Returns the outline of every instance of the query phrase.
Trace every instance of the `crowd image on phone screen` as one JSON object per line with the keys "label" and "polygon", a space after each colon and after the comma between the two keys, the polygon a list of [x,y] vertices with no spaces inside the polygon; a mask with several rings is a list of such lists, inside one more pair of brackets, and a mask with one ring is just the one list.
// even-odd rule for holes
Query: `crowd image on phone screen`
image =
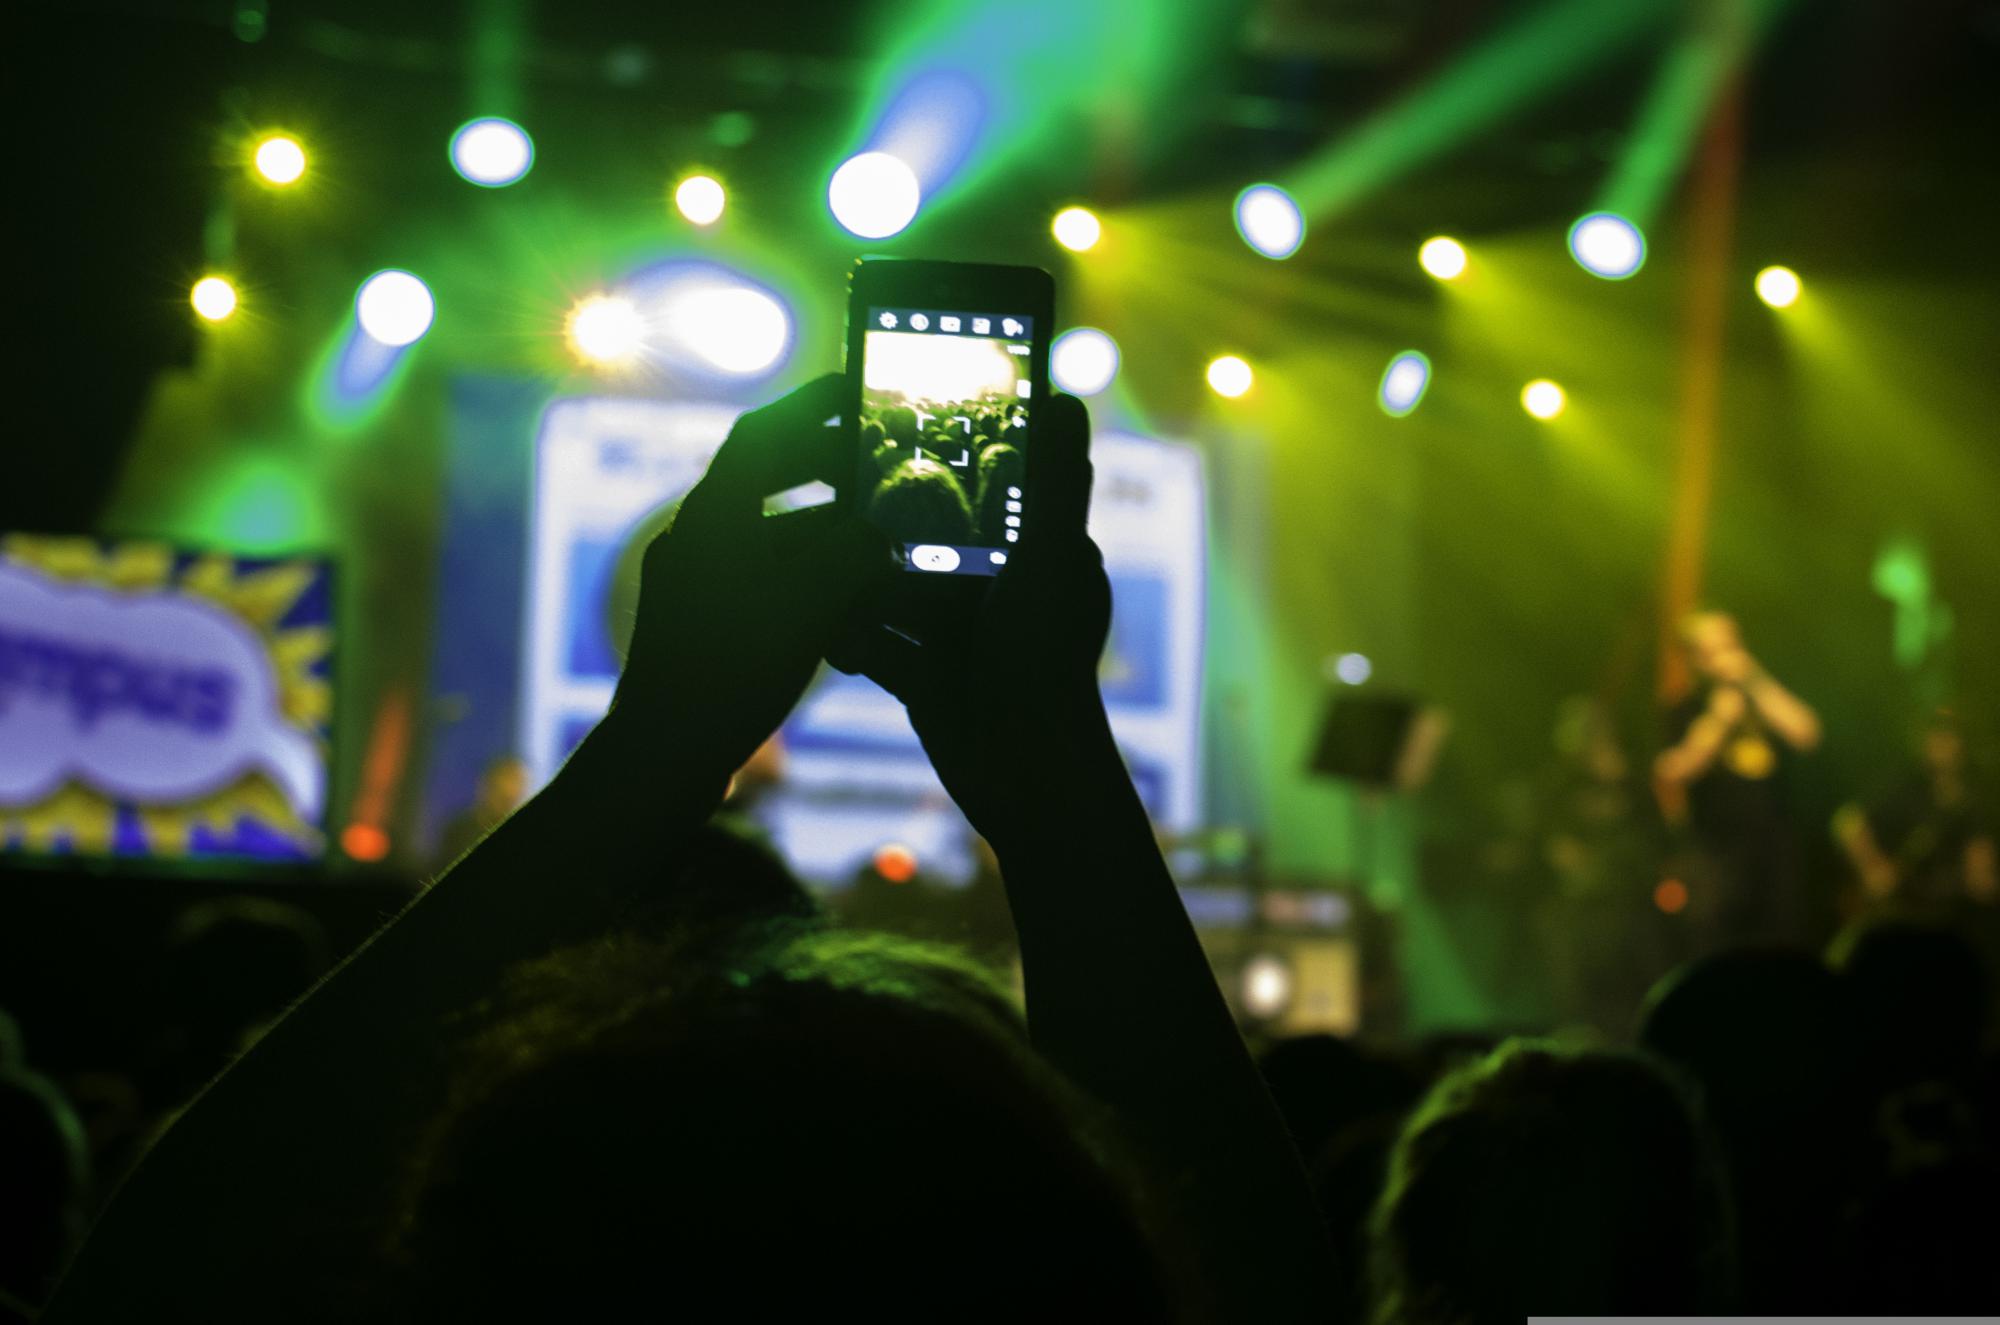
{"label": "crowd image on phone screen", "polygon": [[902,548],[908,569],[933,573],[994,574],[1019,538],[1024,501],[1026,435],[1030,395],[1031,320],[1019,316],[873,308],[864,338],[863,390],[859,421],[861,509]]}

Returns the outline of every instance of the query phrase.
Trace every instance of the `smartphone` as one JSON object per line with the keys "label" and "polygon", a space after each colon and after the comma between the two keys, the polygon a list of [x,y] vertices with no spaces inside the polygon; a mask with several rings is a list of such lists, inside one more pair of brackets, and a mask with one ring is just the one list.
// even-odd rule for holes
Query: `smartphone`
{"label": "smartphone", "polygon": [[[1027,477],[1037,403],[1047,398],[1049,346],[1053,329],[1053,280],[1036,268],[914,260],[862,259],[851,274],[847,324],[846,369],[856,460],[853,506],[888,535],[902,569],[911,575],[976,587],[977,578],[998,575],[1022,536],[1024,517],[1035,497]],[[903,595],[907,601],[951,595],[943,589]]]}

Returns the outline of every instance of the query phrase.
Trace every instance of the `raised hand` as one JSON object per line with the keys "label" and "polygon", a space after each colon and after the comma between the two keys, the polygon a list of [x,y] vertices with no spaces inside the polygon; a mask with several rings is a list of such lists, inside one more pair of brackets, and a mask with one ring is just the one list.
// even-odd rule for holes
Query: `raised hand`
{"label": "raised hand", "polygon": [[894,571],[885,539],[864,521],[828,506],[771,518],[763,514],[764,497],[816,478],[829,480],[843,474],[851,459],[842,432],[823,423],[840,409],[841,377],[831,374],[739,419],[701,481],[687,494],[672,524],[646,550],[632,645],[613,708],[620,722],[637,722],[664,742],[663,756],[701,761],[722,779],[742,764],[783,720],[809,683],[822,657],[872,591]]}
{"label": "raised hand", "polygon": [[[920,643],[878,626],[845,641],[830,659],[843,670],[863,672],[901,700],[943,783],[981,835],[1000,846],[1026,829],[1026,788],[1045,784],[1075,759],[1114,756],[1095,675],[1109,628],[1111,600],[1101,554],[1085,530],[1091,483],[1088,416],[1080,400],[1058,395],[1047,401],[1028,455],[1028,498],[1022,540],[971,616]],[[1038,787],[1032,799],[1045,804],[1047,791]]]}

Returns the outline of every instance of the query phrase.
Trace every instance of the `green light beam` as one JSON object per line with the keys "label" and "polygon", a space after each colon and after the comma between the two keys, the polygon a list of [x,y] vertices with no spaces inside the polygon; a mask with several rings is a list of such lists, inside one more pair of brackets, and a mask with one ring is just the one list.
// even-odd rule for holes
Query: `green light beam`
{"label": "green light beam", "polygon": [[1691,17],[1690,28],[1664,58],[1620,158],[1590,210],[1615,212],[1647,231],[1683,169],[1722,90],[1790,0],[1736,0]]}
{"label": "green light beam", "polygon": [[1558,0],[1490,39],[1411,96],[1363,123],[1358,129],[1298,169],[1285,185],[1312,221],[1319,221],[1347,210],[1378,189],[1556,89],[1576,75],[1651,35],[1678,6],[1663,0]]}

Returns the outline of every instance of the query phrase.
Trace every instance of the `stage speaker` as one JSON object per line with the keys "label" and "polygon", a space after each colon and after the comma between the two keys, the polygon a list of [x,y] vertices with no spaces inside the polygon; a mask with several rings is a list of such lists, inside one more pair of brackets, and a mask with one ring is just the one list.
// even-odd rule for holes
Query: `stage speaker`
{"label": "stage speaker", "polygon": [[1375,788],[1414,791],[1427,781],[1449,725],[1444,711],[1407,696],[1363,694],[1342,686],[1329,694],[1317,741],[1308,765],[1310,772]]}

